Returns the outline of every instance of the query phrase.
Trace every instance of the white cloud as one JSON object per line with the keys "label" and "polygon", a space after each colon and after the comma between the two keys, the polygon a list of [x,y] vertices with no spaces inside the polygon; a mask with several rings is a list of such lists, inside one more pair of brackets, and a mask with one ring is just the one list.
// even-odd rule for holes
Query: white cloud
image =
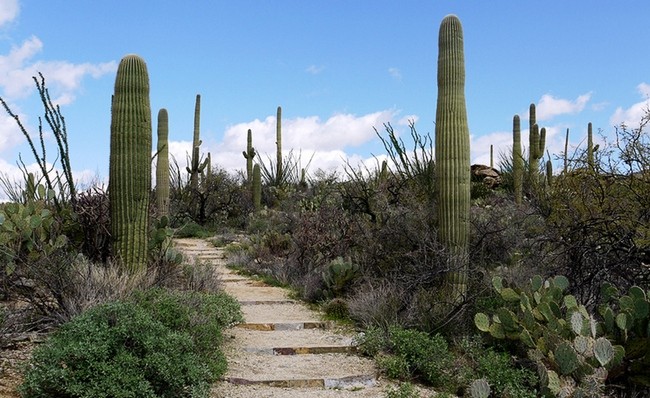
{"label": "white cloud", "polygon": [[638,85],[637,90],[643,100],[634,104],[630,107],[626,109],[618,107],[610,119],[610,124],[613,126],[624,124],[630,127],[636,127],[650,107],[650,84],[643,82]]}
{"label": "white cloud", "polygon": [[538,121],[550,120],[556,116],[564,114],[573,114],[581,112],[585,107],[589,100],[591,99],[592,93],[590,92],[579,96],[574,100],[570,100],[557,98],[549,94],[544,94],[539,101],[536,107],[536,115]]}
{"label": "white cloud", "polygon": [[388,73],[396,80],[400,81],[402,80],[402,76],[401,72],[398,68],[394,67],[390,67],[388,70]]}
{"label": "white cloud", "polygon": [[315,75],[321,73],[325,68],[325,66],[310,65],[306,70],[306,72]]}
{"label": "white cloud", "polygon": [[[377,138],[373,127],[380,129],[383,123],[389,122],[401,125],[400,121],[395,120],[398,115],[397,110],[385,110],[359,116],[350,114],[336,114],[325,120],[315,116],[288,118],[282,118],[282,141],[283,153],[286,157],[292,151],[295,158],[299,158],[303,167],[308,167],[311,172],[319,169],[326,170],[342,171],[346,161],[355,166],[360,163],[375,162],[370,154],[362,155],[353,153],[355,148],[359,148]],[[212,163],[232,172],[240,171],[245,168],[245,160],[241,153],[245,149],[248,128],[252,130],[254,147],[265,164],[270,158],[275,162],[276,140],[276,118],[274,114],[262,120],[258,119],[228,127],[221,142],[204,141],[201,150],[202,156],[209,151],[212,155]],[[191,147],[191,141],[170,141],[169,146],[169,153],[175,157],[183,172],[187,164],[186,157]],[[410,115],[410,119],[417,119],[416,115]]]}
{"label": "white cloud", "polygon": [[19,7],[18,0],[2,0],[0,3],[0,27],[14,20],[18,15],[19,11]]}
{"label": "white cloud", "polygon": [[0,86],[3,90],[3,96],[7,99],[13,100],[28,97],[36,90],[32,77],[37,76],[39,72],[43,74],[53,96],[53,102],[62,105],[68,104],[74,100],[76,92],[80,89],[83,78],[88,75],[94,78],[98,78],[117,69],[117,63],[114,61],[96,64],[87,63],[75,64],[65,61],[46,61],[33,59],[43,48],[43,43],[38,37],[33,36],[18,47],[13,47],[7,55],[0,55]]}

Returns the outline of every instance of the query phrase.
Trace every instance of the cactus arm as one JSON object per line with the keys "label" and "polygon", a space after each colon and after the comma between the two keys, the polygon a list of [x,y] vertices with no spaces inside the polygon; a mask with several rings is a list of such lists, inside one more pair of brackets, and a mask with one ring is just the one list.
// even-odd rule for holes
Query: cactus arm
{"label": "cactus arm", "polygon": [[523,170],[524,166],[523,161],[521,145],[521,140],[520,119],[519,115],[514,115],[513,120],[513,171],[514,191],[515,201],[518,205],[522,203],[523,195]]}

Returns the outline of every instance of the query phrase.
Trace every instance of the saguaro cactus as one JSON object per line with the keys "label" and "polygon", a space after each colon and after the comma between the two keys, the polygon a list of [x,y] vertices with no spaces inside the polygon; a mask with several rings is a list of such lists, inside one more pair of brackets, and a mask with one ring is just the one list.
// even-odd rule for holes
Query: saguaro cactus
{"label": "saguaro cactus", "polygon": [[192,152],[189,167],[188,165],[187,170],[190,175],[190,185],[192,189],[198,189],[199,174],[203,172],[207,164],[207,159],[202,163],[200,163],[200,155],[199,148],[202,142],[200,139],[200,111],[201,97],[198,93],[196,97],[194,119],[194,126],[193,137]]}
{"label": "saguaro cactus", "polygon": [[446,277],[451,297],[454,303],[462,301],[467,289],[467,256],[469,236],[470,186],[470,156],[469,133],[464,91],[465,74],[462,25],[455,15],[448,15],[442,21],[439,32],[438,80],[438,92],[435,133],[436,183],[436,191],[438,195],[438,205],[439,237],[450,253],[450,269]]}
{"label": "saguaro cactus", "polygon": [[515,202],[518,204],[522,204],[523,194],[523,183],[524,165],[521,146],[521,140],[520,119],[519,115],[514,115],[513,120],[513,141],[512,164],[513,168],[512,172],[513,176]]}
{"label": "saguaro cactus", "polygon": [[590,121],[588,124],[587,148],[587,163],[589,170],[593,170],[594,168],[594,154],[593,135],[592,124]]}
{"label": "saguaro cactus", "polygon": [[538,179],[540,163],[540,159],[543,157],[546,137],[546,131],[545,127],[540,130],[538,125],[534,123],[529,133],[529,174],[530,182],[533,183]]}
{"label": "saguaro cactus", "polygon": [[282,110],[280,105],[277,109],[276,122],[276,164],[276,181],[279,185],[283,178],[283,166],[282,147],[281,124],[281,120]]}
{"label": "saguaro cactus", "polygon": [[565,175],[568,171],[568,154],[569,134],[569,128],[567,128],[566,131],[565,139],[564,152],[564,159],[563,172]]}
{"label": "saguaro cactus", "polygon": [[251,129],[248,129],[247,136],[247,150],[242,152],[244,157],[246,160],[246,172],[247,180],[250,184],[252,178],[253,168],[253,160],[256,154],[256,152],[252,145],[252,133]]}
{"label": "saguaro cactus", "polygon": [[252,179],[252,191],[253,205],[256,212],[261,209],[261,175],[260,166],[256,163],[253,168]]}
{"label": "saguaro cactus", "polygon": [[146,64],[143,59],[136,55],[126,55],[118,66],[112,103],[110,151],[109,190],[111,228],[114,254],[127,270],[134,271],[145,269],[147,262],[148,236],[148,212],[151,184],[151,171],[152,127],[149,94],[149,80]]}
{"label": "saguaro cactus", "polygon": [[156,198],[159,216],[167,215],[169,210],[169,198],[170,182],[169,165],[168,142],[168,111],[164,108],[159,110],[157,120],[157,154],[156,177]]}

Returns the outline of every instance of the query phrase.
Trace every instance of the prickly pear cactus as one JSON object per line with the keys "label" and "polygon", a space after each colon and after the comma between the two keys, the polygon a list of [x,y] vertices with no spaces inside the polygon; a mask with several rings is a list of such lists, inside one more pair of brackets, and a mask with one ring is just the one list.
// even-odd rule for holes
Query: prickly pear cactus
{"label": "prickly pear cactus", "polygon": [[439,33],[438,78],[438,94],[435,133],[436,189],[438,195],[437,212],[438,210],[439,237],[450,253],[450,270],[446,276],[451,302],[456,303],[463,300],[467,290],[467,254],[469,238],[470,182],[470,157],[469,132],[465,100],[465,73],[462,24],[455,15],[448,15],[441,22]]}
{"label": "prickly pear cactus", "polygon": [[111,227],[114,255],[128,271],[137,271],[146,268],[147,262],[149,212],[148,212],[151,187],[151,172],[152,126],[149,93],[149,81],[147,68],[143,59],[136,55],[127,55],[121,61],[118,67],[112,104],[111,123],[109,185],[109,192]]}
{"label": "prickly pear cactus", "polygon": [[612,345],[611,341],[603,336],[599,336],[603,328],[587,310],[574,296],[565,293],[569,286],[567,278],[559,276],[545,280],[538,276],[532,278],[528,286],[522,289],[509,287],[501,277],[493,278],[493,287],[508,306],[500,308],[491,316],[484,313],[475,314],[474,321],[477,328],[497,339],[509,339],[519,341],[527,349],[529,359],[537,364],[542,390],[557,396],[577,396],[581,394],[588,396],[601,388],[610,370],[619,364],[622,357],[620,353],[623,347]]}

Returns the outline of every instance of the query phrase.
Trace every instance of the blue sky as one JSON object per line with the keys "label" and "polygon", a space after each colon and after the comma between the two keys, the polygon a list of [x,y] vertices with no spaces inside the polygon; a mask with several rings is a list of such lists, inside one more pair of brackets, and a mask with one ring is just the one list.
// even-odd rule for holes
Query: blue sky
{"label": "blue sky", "polygon": [[[435,131],[437,37],[440,20],[449,13],[457,14],[463,24],[465,40],[466,96],[474,163],[488,163],[490,143],[499,151],[510,150],[512,116],[518,112],[526,129],[528,104],[538,105],[538,121],[549,130],[548,148],[553,155],[562,152],[565,128],[570,128],[572,148],[583,142],[589,120],[607,136],[622,120],[634,126],[650,96],[650,53],[647,48],[649,1],[562,0],[538,1],[504,0],[497,1],[333,0],[222,1],[70,0],[62,1],[0,0],[0,94],[36,134],[37,117],[42,114],[30,76],[42,72],[67,121],[73,173],[81,181],[108,176],[110,103],[117,65],[122,56],[134,52],[146,60],[150,76],[152,121],[162,106],[169,111],[171,151],[183,166],[191,140],[195,95],[202,94],[202,152],[210,151],[214,162],[230,170],[243,169],[246,130],[252,128],[254,145],[260,153],[274,153],[276,106],[283,107],[283,149],[302,150],[303,160],[315,153],[310,169],[340,169],[346,159],[352,163],[367,162],[384,151],[372,128],[390,122],[406,136],[408,119],[414,119],[420,133]],[[0,113],[0,172],[19,177],[15,164],[19,151],[27,163],[34,161],[24,139],[7,115]]]}

